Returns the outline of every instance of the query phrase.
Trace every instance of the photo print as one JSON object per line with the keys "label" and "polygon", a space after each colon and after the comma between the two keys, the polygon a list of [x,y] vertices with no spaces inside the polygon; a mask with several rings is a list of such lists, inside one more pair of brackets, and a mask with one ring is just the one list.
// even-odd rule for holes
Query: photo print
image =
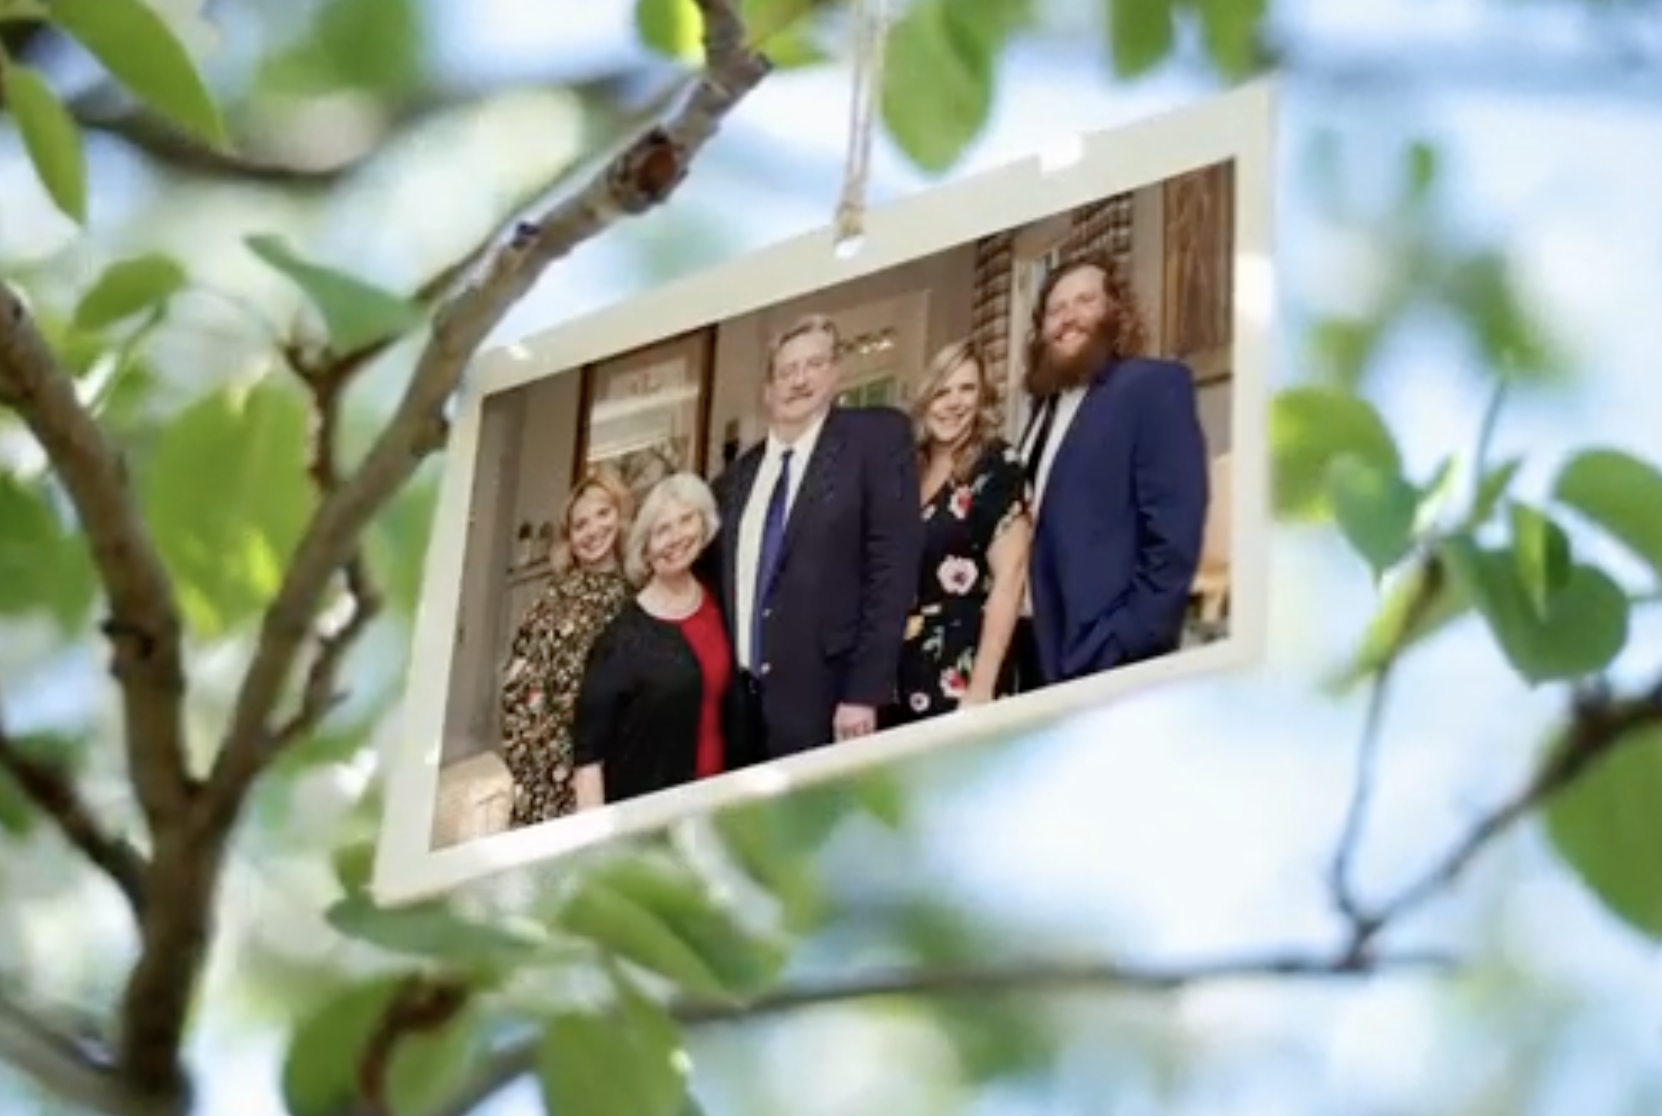
{"label": "photo print", "polygon": [[793,241],[482,356],[460,412],[429,559],[408,699],[408,732],[391,774],[375,887],[383,903],[429,895],[482,876],[960,741],[1022,731],[1161,681],[1248,664],[1263,647],[1272,96],[1257,87],[1081,142],[1066,161],[1034,159],[872,213],[860,254],[841,259],[823,235]]}

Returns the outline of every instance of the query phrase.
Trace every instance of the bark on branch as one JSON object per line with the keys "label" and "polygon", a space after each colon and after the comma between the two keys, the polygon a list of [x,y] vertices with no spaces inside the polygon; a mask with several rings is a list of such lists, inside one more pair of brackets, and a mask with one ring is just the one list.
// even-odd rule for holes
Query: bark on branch
{"label": "bark on branch", "polygon": [[64,838],[119,889],[138,918],[143,916],[147,864],[142,854],[127,841],[109,833],[85,802],[70,777],[55,765],[27,752],[20,741],[13,739],[0,723],[0,771],[10,776],[25,796],[55,825]]}
{"label": "bark on branch", "polygon": [[183,715],[186,684],[182,658],[182,627],[171,581],[131,491],[123,459],[76,394],[75,383],[47,344],[16,290],[0,282],[0,403],[17,413],[41,447],[69,497],[86,538],[110,608],[103,629],[113,649],[112,670],[121,690],[127,762],[137,798],[152,832],[181,817],[190,794]]}

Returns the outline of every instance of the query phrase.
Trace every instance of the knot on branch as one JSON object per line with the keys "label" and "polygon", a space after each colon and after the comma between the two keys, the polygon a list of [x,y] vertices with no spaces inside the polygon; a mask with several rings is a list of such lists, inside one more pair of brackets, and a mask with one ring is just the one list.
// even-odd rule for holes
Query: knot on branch
{"label": "knot on branch", "polygon": [[689,168],[688,152],[685,146],[675,141],[663,127],[655,127],[647,132],[621,155],[609,172],[610,195],[621,211],[633,217],[663,202],[685,178]]}
{"label": "knot on branch", "polygon": [[374,1112],[385,1112],[387,1084],[393,1056],[400,1042],[406,1037],[434,1031],[453,1021],[467,1004],[472,992],[464,982],[445,979],[413,978],[400,987],[387,1006],[378,1025],[367,1042],[359,1068],[360,1099]]}

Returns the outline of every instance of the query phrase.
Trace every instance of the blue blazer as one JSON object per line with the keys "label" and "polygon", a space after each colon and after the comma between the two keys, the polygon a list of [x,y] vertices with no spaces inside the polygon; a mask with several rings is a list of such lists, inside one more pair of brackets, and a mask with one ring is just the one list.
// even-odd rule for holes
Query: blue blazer
{"label": "blue blazer", "polygon": [[1112,362],[1096,375],[1056,451],[1041,504],[1030,568],[1034,636],[1045,683],[1068,681],[1177,650],[1191,590],[1200,559],[1209,494],[1209,464],[1192,371],[1181,363],[1150,358]]}

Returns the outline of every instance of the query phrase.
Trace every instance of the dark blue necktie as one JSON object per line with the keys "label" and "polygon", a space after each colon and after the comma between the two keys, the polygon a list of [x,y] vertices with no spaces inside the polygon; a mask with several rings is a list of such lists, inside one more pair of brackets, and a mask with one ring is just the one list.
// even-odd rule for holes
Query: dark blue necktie
{"label": "dark blue necktie", "polygon": [[751,668],[759,670],[763,662],[762,653],[763,619],[769,592],[779,560],[784,534],[790,483],[790,467],[793,450],[787,449],[781,455],[780,470],[766,508],[759,553],[756,582],[752,611]]}

